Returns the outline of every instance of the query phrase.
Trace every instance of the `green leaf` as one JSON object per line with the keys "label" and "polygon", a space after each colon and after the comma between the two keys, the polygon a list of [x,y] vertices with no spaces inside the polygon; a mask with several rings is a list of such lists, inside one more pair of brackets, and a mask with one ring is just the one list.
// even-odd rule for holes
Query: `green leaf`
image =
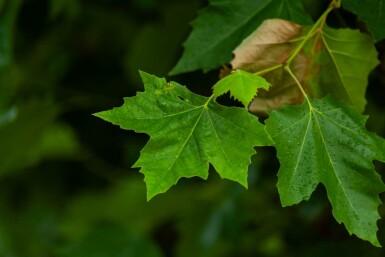
{"label": "green leaf", "polygon": [[368,76],[372,69],[378,65],[377,52],[374,46],[372,39],[368,36],[356,30],[346,29],[332,29],[325,26],[320,33],[319,41],[317,40],[313,42],[313,48],[318,49],[319,53],[315,60],[316,65],[320,65],[320,69],[314,68],[313,71],[319,72],[314,75],[314,84],[309,84],[314,97],[322,97],[329,93],[335,97],[344,101],[349,104],[354,105],[358,112],[363,112],[366,104],[365,95],[366,89],[368,82]]}
{"label": "green leaf", "polygon": [[229,62],[232,57],[232,51],[267,18],[280,18],[290,20],[303,25],[308,25],[312,23],[310,16],[304,10],[300,0],[295,0],[291,1],[285,0],[249,0],[241,1],[211,0],[209,6],[201,11],[198,17],[192,24],[193,30],[186,42],[184,44],[185,50],[181,58],[170,74],[175,74],[192,71],[199,69],[207,71]]}
{"label": "green leaf", "polygon": [[270,85],[263,77],[241,70],[237,70],[219,81],[213,86],[213,93],[215,98],[230,91],[231,96],[238,100],[247,108],[250,103],[256,95],[259,88],[268,89]]}
{"label": "green leaf", "polygon": [[376,222],[380,217],[376,211],[381,202],[378,196],[385,188],[380,177],[374,170],[372,160],[378,160],[385,161],[385,140],[370,132],[365,129],[366,118],[357,114],[351,107],[333,100],[328,97],[318,100],[310,100],[311,106],[306,103],[300,106],[282,108],[281,110],[270,112],[270,117],[266,122],[266,129],[276,144],[277,153],[281,166],[278,176],[278,188],[282,204],[286,206],[296,204],[303,200],[308,200],[319,183],[324,185],[333,208],[333,215],[339,223],[343,222],[349,232],[355,234],[362,239],[370,241],[374,245],[379,246],[376,234],[377,229]]}
{"label": "green leaf", "polygon": [[147,185],[147,195],[149,200],[155,195],[166,191],[182,177],[191,177],[196,176],[206,179],[208,175],[209,161],[216,169],[221,177],[236,181],[247,187],[247,171],[251,156],[254,152],[253,147],[259,145],[266,145],[271,143],[262,124],[258,122],[257,118],[241,108],[220,106],[210,98],[197,95],[191,92],[185,87],[174,82],[168,83],[164,78],[160,78],[141,72],[146,91],[138,94],[134,97],[126,98],[123,106],[96,114],[96,116],[118,125],[122,128],[143,132],[150,135],[150,140],[141,152],[141,156],[134,166],[142,167],[141,171],[145,176],[145,181]]}
{"label": "green leaf", "polygon": [[380,40],[385,38],[385,0],[375,0],[367,1],[363,2],[359,0],[343,0],[342,5],[345,9],[350,11],[356,14],[358,18],[367,24],[369,29],[373,36],[376,40]]}

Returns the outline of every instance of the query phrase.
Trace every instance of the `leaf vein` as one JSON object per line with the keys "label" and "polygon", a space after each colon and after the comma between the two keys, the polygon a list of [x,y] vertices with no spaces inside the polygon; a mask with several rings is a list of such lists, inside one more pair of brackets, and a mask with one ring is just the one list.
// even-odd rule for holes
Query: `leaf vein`
{"label": "leaf vein", "polygon": [[342,86],[343,86],[347,94],[350,101],[352,101],[352,98],[351,93],[348,89],[347,85],[346,85],[344,80],[341,74],[341,72],[337,62],[333,54],[331,53],[332,51],[329,46],[327,42],[324,37],[326,35],[328,35],[323,31],[322,30],[321,34],[323,42],[333,62],[339,78],[340,78]]}
{"label": "leaf vein", "polygon": [[[331,174],[334,174],[336,179],[337,179],[339,188],[341,188],[342,191],[351,209],[355,211],[354,205],[351,203],[350,199],[347,194],[345,189],[342,185],[341,179],[340,179],[338,175],[337,170],[334,165],[334,163],[330,154],[324,137],[323,132],[316,115],[314,115],[315,119],[316,122],[320,133],[321,139],[329,161],[333,171],[335,171]],[[321,113],[318,110],[314,109],[317,113]]]}
{"label": "leaf vein", "polygon": [[215,127],[211,116],[210,112],[208,112],[210,122],[214,132],[216,138],[225,157],[227,162],[228,162],[229,166],[234,169],[231,161],[230,160],[223,147],[222,144],[221,140],[220,140]]}
{"label": "leaf vein", "polygon": [[[164,171],[164,173],[159,180],[162,181],[163,181],[166,176],[170,173],[180,155],[186,146],[192,135],[203,114],[204,110],[204,108],[202,108],[202,111],[187,137],[174,159],[169,167],[165,173]],[[157,187],[153,188],[157,191],[160,185],[159,183]]]}

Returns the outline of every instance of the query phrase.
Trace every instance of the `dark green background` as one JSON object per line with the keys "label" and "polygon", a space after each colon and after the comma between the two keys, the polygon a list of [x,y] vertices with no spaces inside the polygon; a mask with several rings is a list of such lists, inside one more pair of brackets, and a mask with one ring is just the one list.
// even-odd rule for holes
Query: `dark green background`
{"label": "dark green background", "polygon": [[[281,208],[275,184],[279,165],[273,148],[259,149],[250,168],[249,191],[230,181],[222,180],[211,170],[208,182],[197,179],[181,179],[178,185],[147,203],[143,175],[131,167],[148,138],[130,131],[124,131],[93,116],[93,113],[121,105],[125,96],[131,96],[142,89],[138,69],[160,76],[166,76],[183,51],[182,44],[190,31],[189,23],[207,2],[200,0],[0,0],[0,257],[124,257],[171,256],[190,257],[211,256],[384,256],[384,251],[349,235],[342,225],[338,225],[332,217],[330,206],[321,185],[310,201],[293,207]],[[371,75],[367,97],[369,101],[366,113],[371,115],[367,126],[381,135],[385,136],[385,72],[384,41],[377,44],[382,63]],[[218,70],[205,74],[199,71],[170,78],[188,86],[192,91],[209,96],[212,86],[218,78]],[[339,11],[331,15],[330,24],[366,29],[349,13]],[[315,18],[323,9],[325,4],[320,1],[305,0],[307,8]],[[378,233],[381,243],[385,245],[385,222],[380,220]],[[384,175],[384,165],[375,163],[380,174]],[[382,205],[379,212],[384,217],[385,209]]]}

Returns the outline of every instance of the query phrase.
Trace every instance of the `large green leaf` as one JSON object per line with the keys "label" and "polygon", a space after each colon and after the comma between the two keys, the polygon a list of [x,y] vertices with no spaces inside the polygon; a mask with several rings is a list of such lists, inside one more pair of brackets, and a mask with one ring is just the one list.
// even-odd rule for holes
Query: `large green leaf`
{"label": "large green leaf", "polygon": [[356,14],[358,18],[367,24],[369,29],[373,36],[376,40],[380,40],[385,38],[385,0],[372,0],[363,2],[359,0],[342,0],[342,6],[346,9]]}
{"label": "large green leaf", "polygon": [[170,73],[175,74],[201,69],[207,71],[229,62],[232,57],[232,52],[241,41],[254,31],[265,19],[274,18],[280,18],[290,20],[300,24],[306,25],[311,24],[312,21],[310,17],[305,11],[300,0],[245,0],[241,1],[211,0],[209,6],[200,12],[198,17],[192,24],[194,29],[184,44],[185,50],[180,60]]}
{"label": "large green leaf", "polygon": [[263,77],[241,70],[237,70],[219,81],[213,86],[213,93],[215,97],[217,97],[230,91],[231,96],[238,100],[247,108],[252,100],[256,96],[258,89],[262,88],[268,90],[270,85]]}
{"label": "large green leaf", "polygon": [[166,191],[182,177],[191,177],[196,176],[206,179],[208,175],[209,161],[216,169],[221,177],[234,180],[247,187],[247,168],[250,162],[250,156],[254,153],[253,146],[270,144],[270,140],[264,129],[263,125],[259,123],[256,117],[248,113],[245,109],[221,106],[211,99],[192,93],[185,87],[173,82],[169,83],[163,78],[159,78],[145,73],[141,73],[145,87],[145,91],[130,98],[125,98],[124,106],[95,114],[97,116],[120,126],[124,129],[130,129],[150,135],[150,140],[141,152],[141,156],[134,166],[142,167],[141,171],[145,176],[148,200],[155,195]]}
{"label": "large green leaf", "polygon": [[378,65],[377,52],[374,46],[373,41],[370,37],[356,30],[346,29],[332,29],[325,26],[320,33],[320,37],[313,42],[313,48],[320,53],[316,55],[315,62],[320,68],[313,67],[316,74],[314,74],[314,83],[310,85],[312,92],[315,97],[320,97],[330,93],[336,98],[344,100],[346,103],[354,105],[359,112],[363,112],[366,104],[365,95],[366,89],[368,82],[368,76],[372,69]]}
{"label": "large green leaf", "polygon": [[320,182],[326,187],[328,197],[333,207],[333,215],[339,223],[343,222],[349,232],[353,233],[377,246],[379,245],[376,235],[377,228],[376,222],[379,217],[377,210],[380,203],[378,194],[385,190],[384,186],[379,176],[374,170],[372,160],[378,160],[385,161],[385,140],[370,132],[365,129],[366,118],[358,115],[350,106],[335,101],[330,98],[325,98],[318,100],[310,100],[311,106],[306,103],[300,106],[282,108],[281,110],[271,112],[270,117],[266,122],[266,129],[276,144],[277,152],[281,165],[278,177],[278,188],[282,204],[286,206],[295,204],[308,199]]}

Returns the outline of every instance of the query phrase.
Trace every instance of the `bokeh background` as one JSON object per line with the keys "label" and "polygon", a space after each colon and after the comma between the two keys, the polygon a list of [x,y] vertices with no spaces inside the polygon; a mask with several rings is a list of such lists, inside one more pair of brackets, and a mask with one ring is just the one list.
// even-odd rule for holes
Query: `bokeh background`
{"label": "bokeh background", "polygon": [[[209,73],[195,72],[172,77],[166,76],[183,52],[182,44],[191,30],[189,22],[195,18],[198,10],[208,3],[203,0],[0,0],[0,257],[144,257],[301,256],[385,256],[384,251],[352,236],[333,219],[324,188],[320,186],[309,201],[293,207],[281,208],[276,186],[279,165],[273,148],[260,148],[249,170],[249,190],[245,189],[235,183],[220,179],[213,169],[207,182],[197,179],[183,179],[169,191],[147,202],[143,175],[131,168],[149,137],[122,130],[93,116],[92,113],[122,105],[123,98],[143,89],[138,73],[138,69],[160,76],[165,76],[188,86],[192,91],[210,96],[211,87],[218,79],[218,70]],[[370,102],[365,113],[370,115],[367,127],[385,137],[385,43],[380,41],[377,46],[382,64],[371,74],[367,97]],[[358,27],[365,32],[365,26],[357,21],[354,15],[340,10],[331,15],[329,24],[347,27]],[[305,0],[306,9],[316,18],[323,10],[328,1]],[[385,222],[380,220],[378,236],[385,246]],[[384,179],[385,165],[375,162],[377,169]],[[383,205],[379,210],[383,218],[385,210]]]}

